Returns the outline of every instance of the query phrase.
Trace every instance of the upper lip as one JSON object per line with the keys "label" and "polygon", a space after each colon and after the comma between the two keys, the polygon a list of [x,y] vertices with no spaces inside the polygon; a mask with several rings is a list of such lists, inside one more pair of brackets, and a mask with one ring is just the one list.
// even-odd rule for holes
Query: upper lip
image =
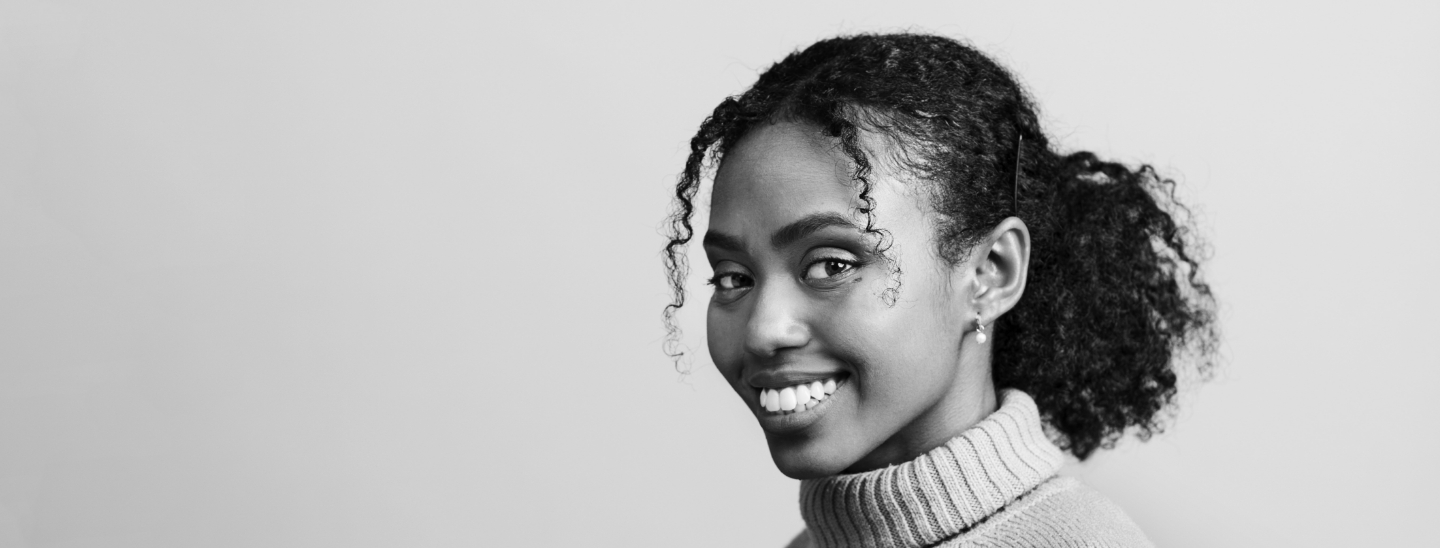
{"label": "upper lip", "polygon": [[745,382],[752,387],[763,389],[779,389],[839,377],[843,372],[836,370],[824,371],[763,369],[750,372],[745,378]]}

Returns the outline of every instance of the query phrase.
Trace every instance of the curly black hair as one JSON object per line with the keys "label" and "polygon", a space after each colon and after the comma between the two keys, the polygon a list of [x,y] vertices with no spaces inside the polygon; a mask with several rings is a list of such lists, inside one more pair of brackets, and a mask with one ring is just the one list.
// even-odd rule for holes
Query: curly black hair
{"label": "curly black hair", "polygon": [[1087,152],[1057,153],[1041,129],[1033,102],[1006,69],[973,48],[947,37],[915,34],[864,34],[823,40],[790,55],[766,70],[749,90],[718,105],[690,141],[690,155],[678,182],[663,257],[674,299],[664,310],[668,354],[681,364],[675,312],[685,303],[684,283],[688,270],[684,248],[694,235],[691,222],[702,177],[756,124],[790,121],[808,124],[833,139],[851,162],[869,232],[886,235],[873,224],[870,176],[875,162],[860,141],[865,133],[882,136],[897,149],[888,159],[929,186],[932,205],[942,219],[936,228],[940,257],[956,263],[1000,221],[1015,214],[1031,229],[1032,249],[1027,289],[1019,304],[995,321],[992,372],[997,388],[1015,387],[1032,395],[1058,444],[1081,460],[1133,430],[1143,439],[1161,430],[1176,391],[1180,357],[1193,354],[1198,371],[1209,371],[1217,343],[1214,296],[1200,274],[1201,249],[1186,208],[1175,200],[1173,180],[1161,177],[1148,165],[1134,169]]}

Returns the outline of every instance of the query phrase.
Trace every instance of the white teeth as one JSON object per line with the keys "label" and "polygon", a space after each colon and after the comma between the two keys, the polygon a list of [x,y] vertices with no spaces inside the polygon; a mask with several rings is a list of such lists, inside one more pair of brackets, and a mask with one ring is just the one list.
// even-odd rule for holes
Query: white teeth
{"label": "white teeth", "polygon": [[783,412],[787,413],[804,411],[812,408],[835,392],[837,385],[836,381],[832,379],[822,381],[818,380],[781,389],[761,389],[759,393],[759,407],[771,413]]}

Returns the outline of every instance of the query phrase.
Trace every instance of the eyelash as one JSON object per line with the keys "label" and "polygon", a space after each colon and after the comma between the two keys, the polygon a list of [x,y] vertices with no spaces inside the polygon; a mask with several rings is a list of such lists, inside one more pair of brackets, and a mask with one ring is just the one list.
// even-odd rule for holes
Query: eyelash
{"label": "eyelash", "polygon": [[[848,276],[864,265],[859,261],[838,257],[821,257],[809,263],[806,267],[804,273],[807,279],[823,281]],[[808,275],[810,270],[819,265],[826,265],[830,263],[845,265],[845,269],[841,271],[822,278],[809,278]]]}
{"label": "eyelash", "polygon": [[739,289],[741,287],[729,288],[720,287],[720,282],[727,277],[748,277],[743,274],[734,272],[728,272],[726,273],[718,273],[706,280],[706,285],[714,286],[717,290],[728,291]]}

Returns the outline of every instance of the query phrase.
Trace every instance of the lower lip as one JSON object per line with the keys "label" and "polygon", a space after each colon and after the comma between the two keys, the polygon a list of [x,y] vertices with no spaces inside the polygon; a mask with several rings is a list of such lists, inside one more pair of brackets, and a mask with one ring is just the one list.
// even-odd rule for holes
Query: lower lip
{"label": "lower lip", "polygon": [[826,397],[813,407],[802,412],[782,413],[772,413],[757,405],[755,411],[760,424],[765,431],[776,434],[791,433],[804,429],[818,421],[828,408],[833,400],[841,394],[848,382],[838,382],[835,391]]}

